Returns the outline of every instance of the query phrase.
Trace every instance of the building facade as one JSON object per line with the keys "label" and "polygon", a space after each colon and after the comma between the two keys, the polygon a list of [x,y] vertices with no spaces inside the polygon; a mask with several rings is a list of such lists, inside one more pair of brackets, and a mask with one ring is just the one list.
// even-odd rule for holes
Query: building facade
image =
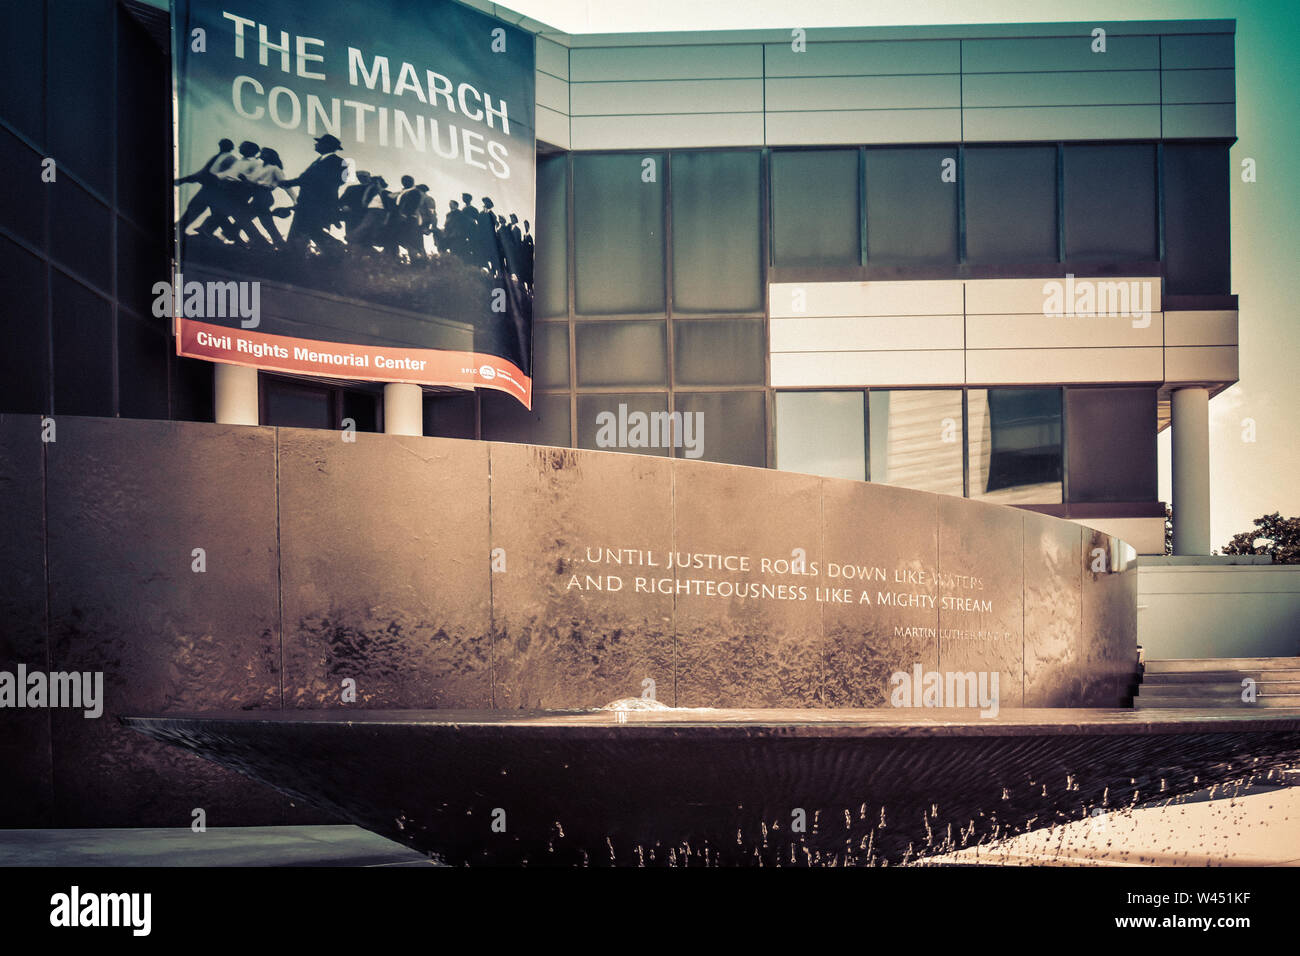
{"label": "building facade", "polygon": [[[426,391],[424,434],[683,457],[864,480],[1011,504],[1079,521],[1129,540],[1141,554],[1163,553],[1165,508],[1157,493],[1156,433],[1172,422],[1177,551],[1208,554],[1208,399],[1237,380],[1237,309],[1229,268],[1229,148],[1235,137],[1233,21],[1181,21],[567,36],[491,4],[473,4],[537,34],[538,247],[533,409],[495,392]],[[149,3],[46,0],[9,11],[0,112],[3,165],[33,187],[8,189],[0,207],[0,256],[10,298],[0,372],[8,383],[0,411],[214,421],[213,367],[174,355],[167,320],[151,317],[150,288],[169,272],[169,72],[166,10]],[[256,401],[261,424],[383,430],[383,387],[260,374]],[[637,434],[637,413],[674,430]],[[57,163],[56,181],[41,184],[47,159]]]}

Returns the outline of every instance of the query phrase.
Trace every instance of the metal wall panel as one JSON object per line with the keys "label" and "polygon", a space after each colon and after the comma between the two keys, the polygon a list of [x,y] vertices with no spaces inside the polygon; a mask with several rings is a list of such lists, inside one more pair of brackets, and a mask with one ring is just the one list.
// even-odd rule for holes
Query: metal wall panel
{"label": "metal wall panel", "polygon": [[1167,139],[1236,138],[1235,104],[1185,104],[1165,105],[1162,110],[1162,136]]}
{"label": "metal wall panel", "polygon": [[731,112],[761,112],[763,108],[763,88],[761,79],[593,82],[571,83],[571,111],[573,116],[612,115],[652,115]]}
{"label": "metal wall panel", "polygon": [[[560,115],[538,120],[549,141],[575,149],[678,148],[749,145],[811,145],[1235,138],[1233,33],[1208,31],[1229,29],[1226,20],[1188,23],[1108,24],[1105,52],[1094,53],[1090,25],[1005,25],[964,31],[966,39],[936,38],[919,29],[916,39],[858,39],[864,35],[897,36],[898,31],[811,31],[803,51],[794,51],[789,41],[769,42],[773,31],[748,31],[718,44],[719,32],[572,37],[573,49],[538,38],[538,104]],[[1074,30],[1078,36],[1031,36],[1032,31]],[[569,138],[561,137],[557,124],[572,111]],[[578,122],[577,116],[623,118],[621,122]]]}
{"label": "metal wall panel", "polygon": [[565,46],[538,36],[536,43],[536,69],[563,80],[569,80],[569,49]]}
{"label": "metal wall panel", "polygon": [[966,377],[970,384],[996,385],[1001,384],[1047,384],[1160,382],[1163,378],[1162,350],[1158,347],[1148,348],[1067,348],[972,350],[966,352]]}
{"label": "metal wall panel", "polygon": [[538,140],[549,143],[559,147],[567,149],[571,147],[570,128],[570,119],[567,115],[539,106],[536,112],[536,136]]}
{"label": "metal wall panel", "polygon": [[964,138],[966,142],[1083,140],[1152,139],[1160,137],[1160,107],[1152,104],[1132,106],[1057,106],[1006,108],[966,108],[963,112]]}
{"label": "metal wall panel", "polygon": [[[1037,278],[1033,279],[986,279],[965,281],[966,310],[968,314],[1033,314],[1042,315],[1047,291],[1044,287],[1049,283],[1066,281],[1061,279]],[[1160,277],[1104,277],[1085,281],[1123,283],[1150,282],[1150,309],[1157,312],[1162,309],[1161,295],[1162,289]],[[1081,283],[1085,279],[1075,279]]]}
{"label": "metal wall panel", "polygon": [[794,52],[791,43],[766,44],[765,49],[765,64],[767,77],[840,76],[958,73],[960,69],[960,42],[956,40],[920,40],[855,42],[810,40],[803,52]]}
{"label": "metal wall panel", "polygon": [[1160,69],[1157,36],[1107,36],[1105,52],[1092,53],[1093,39],[1089,32],[1080,32],[1078,37],[975,39],[962,41],[962,67],[964,73],[999,72],[1025,72],[1091,70],[1129,70]]}
{"label": "metal wall panel", "polygon": [[789,352],[844,351],[883,351],[963,348],[963,321],[960,315],[943,316],[881,316],[827,317],[772,319],[770,326],[770,348],[773,353]]}
{"label": "metal wall panel", "polygon": [[574,49],[570,51],[570,81],[575,82],[635,80],[758,78],[763,76],[762,46],[745,45],[670,46],[642,46]]}
{"label": "metal wall panel", "polygon": [[1141,318],[1118,316],[1076,316],[1052,317],[1041,315],[985,315],[969,314],[966,319],[966,347],[971,349],[1004,348],[1153,347],[1161,347],[1163,332],[1163,313],[1156,312]]}
{"label": "metal wall panel", "polygon": [[1237,346],[1220,346],[1186,347],[1180,346],[1165,349],[1165,378],[1166,382],[1194,382],[1199,383],[1236,382],[1239,376]]}
{"label": "metal wall panel", "polygon": [[961,314],[963,310],[963,282],[959,280],[935,280],[931,281],[773,283],[770,287],[770,314],[774,317],[825,316],[908,316]]}
{"label": "metal wall panel", "polygon": [[1234,35],[1229,33],[1216,33],[1212,34],[1161,36],[1161,62],[1164,70],[1216,68],[1234,67]]}
{"label": "metal wall panel", "polygon": [[1233,103],[1235,99],[1235,69],[1223,69],[1191,70],[1165,70],[1162,77],[1162,103],[1167,104],[1208,103]]}
{"label": "metal wall panel", "polygon": [[961,110],[953,109],[770,112],[766,114],[766,145],[806,145],[875,144],[909,142],[955,142],[961,138]]}
{"label": "metal wall panel", "polygon": [[813,353],[778,353],[771,356],[772,386],[777,387],[822,387],[943,385],[961,384],[963,380],[963,353],[960,349],[923,351],[827,352]]}
{"label": "metal wall panel", "polygon": [[536,87],[537,105],[564,114],[568,114],[570,109],[569,96],[569,83],[539,70],[536,74]]}
{"label": "metal wall panel", "polygon": [[762,143],[762,113],[723,114],[713,113],[641,116],[573,117],[571,121],[572,150],[653,149],[757,145]]}
{"label": "metal wall panel", "polygon": [[1220,311],[1184,311],[1169,313],[1165,326],[1165,341],[1167,346],[1236,346],[1238,342],[1238,312],[1224,310]]}
{"label": "metal wall panel", "polygon": [[968,107],[1121,105],[1161,103],[1160,71],[1156,70],[1116,71],[968,74],[962,77],[962,104]]}
{"label": "metal wall panel", "polygon": [[1149,283],[1149,291],[1126,307],[1123,301],[1100,306],[1104,314],[1045,316],[1046,283],[1064,280],[1029,279],[776,283],[769,285],[771,378],[774,387],[808,387],[1183,382],[1231,382],[1237,380],[1237,313],[1233,311],[1162,311],[1160,277],[1109,277],[1090,280],[1132,289],[1132,283]]}
{"label": "metal wall panel", "polygon": [[941,75],[863,76],[812,77],[768,79],[765,85],[765,106],[770,111],[889,109],[914,108],[956,108],[961,102],[960,77],[955,74]]}

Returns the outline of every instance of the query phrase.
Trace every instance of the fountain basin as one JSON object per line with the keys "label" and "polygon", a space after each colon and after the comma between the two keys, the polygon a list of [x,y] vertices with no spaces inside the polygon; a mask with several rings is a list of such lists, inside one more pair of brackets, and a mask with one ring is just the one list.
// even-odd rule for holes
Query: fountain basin
{"label": "fountain basin", "polygon": [[1051,825],[1176,797],[1215,784],[1256,782],[1300,761],[1300,710],[1259,713],[1052,709],[1009,710],[996,719],[981,719],[975,710],[770,710],[674,709],[631,711],[344,711],[334,710],[122,717],[125,726],[193,752],[451,864],[556,865],[895,865]]}

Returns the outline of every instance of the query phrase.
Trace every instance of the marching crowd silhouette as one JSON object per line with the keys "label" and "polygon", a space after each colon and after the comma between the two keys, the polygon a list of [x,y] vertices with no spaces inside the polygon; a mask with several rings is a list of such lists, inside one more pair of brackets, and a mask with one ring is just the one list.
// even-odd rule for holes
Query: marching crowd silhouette
{"label": "marching crowd silhouette", "polygon": [[[481,208],[475,207],[470,192],[450,202],[440,227],[436,200],[410,175],[400,176],[400,188],[391,188],[383,176],[357,169],[354,182],[348,185],[341,141],[330,133],[314,139],[318,158],[294,179],[287,176],[277,151],[246,140],[236,149],[231,139],[220,139],[217,151],[199,170],[175,181],[200,185],[177,224],[183,234],[197,223],[194,235],[251,249],[298,252],[344,250],[364,256],[383,256],[413,264],[448,254],[495,277],[512,277],[532,292],[535,241],[528,221],[497,213],[490,197],[481,196]],[[277,188],[289,196],[292,206],[275,207]],[[291,217],[287,237],[282,234],[274,219]],[[345,236],[341,241],[330,229],[339,226]]]}

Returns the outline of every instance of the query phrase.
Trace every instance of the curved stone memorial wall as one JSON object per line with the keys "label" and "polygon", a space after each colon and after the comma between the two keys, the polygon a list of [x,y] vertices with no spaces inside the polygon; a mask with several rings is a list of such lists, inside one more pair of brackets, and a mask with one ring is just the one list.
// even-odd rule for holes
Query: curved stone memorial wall
{"label": "curved stone memorial wall", "polygon": [[[9,620],[0,665],[104,673],[104,715],[329,707],[507,709],[593,708],[619,698],[649,697],[680,707],[878,707],[965,703],[993,713],[1009,707],[1120,707],[1135,669],[1135,570],[1125,567],[1122,542],[1076,524],[1023,510],[879,485],[688,460],[494,443],[288,429],[58,417],[56,442],[42,442],[39,416],[0,416],[0,476],[6,489],[0,604]],[[6,714],[5,765],[17,768],[17,781],[0,800],[0,825],[145,825],[175,822],[179,809],[223,803],[223,825],[300,818],[248,781],[77,710]]]}

